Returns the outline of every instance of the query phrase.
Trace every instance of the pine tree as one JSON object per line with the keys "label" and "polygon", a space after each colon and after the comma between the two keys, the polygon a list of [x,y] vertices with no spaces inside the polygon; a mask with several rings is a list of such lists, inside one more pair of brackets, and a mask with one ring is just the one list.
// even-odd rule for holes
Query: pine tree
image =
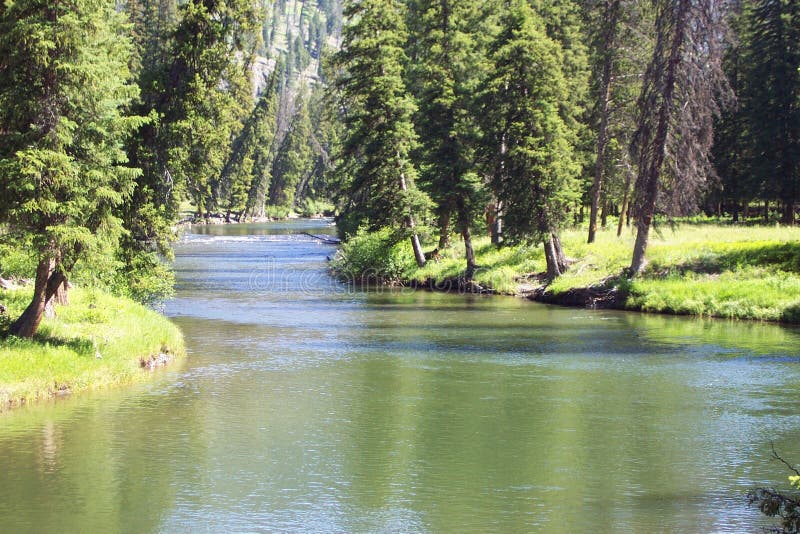
{"label": "pine tree", "polygon": [[549,277],[556,277],[567,268],[557,233],[567,220],[567,208],[576,200],[578,193],[578,176],[581,170],[575,151],[578,134],[562,115],[562,104],[570,100],[563,50],[560,43],[548,36],[543,19],[523,0],[511,2],[501,21],[501,30],[491,47],[491,71],[482,91],[484,139],[481,146],[492,177],[492,188],[502,204],[508,235],[512,241],[528,240],[543,242]]}
{"label": "pine tree", "polygon": [[414,58],[410,79],[419,103],[416,123],[421,145],[421,186],[435,202],[440,231],[439,248],[448,247],[451,219],[455,219],[456,226],[463,239],[467,264],[466,273],[471,278],[476,266],[471,234],[471,228],[477,212],[483,210],[485,203],[482,180],[476,171],[475,147],[478,133],[473,106],[482,68],[479,44],[474,32],[479,29],[484,14],[473,2],[466,0],[439,0],[417,2],[410,16],[415,26],[411,53]]}
{"label": "pine tree", "polygon": [[278,130],[278,116],[280,92],[280,82],[283,74],[279,61],[270,76],[264,91],[260,97],[258,107],[262,108],[255,113],[259,117],[254,132],[252,144],[253,148],[253,159],[252,176],[246,204],[246,216],[257,218],[263,217],[265,213],[265,204],[271,181],[271,169],[277,142]]}
{"label": "pine tree", "polygon": [[114,251],[121,231],[121,223],[116,210],[131,193],[137,171],[127,166],[123,143],[131,131],[142,123],[141,117],[123,115],[123,109],[136,97],[136,88],[128,82],[132,45],[124,30],[124,18],[111,0],[76,0],[68,4],[39,0],[16,0],[0,9],[0,148],[0,219],[15,232],[31,235],[38,261],[32,302],[11,327],[11,334],[29,338],[36,333],[48,303],[65,284],[77,260],[93,253]]}
{"label": "pine tree", "polygon": [[181,18],[173,36],[172,60],[165,82],[163,101],[164,126],[159,145],[168,147],[166,156],[169,172],[195,203],[198,216],[206,216],[219,207],[221,173],[230,153],[232,141],[239,132],[252,105],[250,63],[256,44],[254,37],[258,27],[255,6],[248,0],[240,0],[225,2],[214,0],[191,0],[181,6]]}
{"label": "pine tree", "polygon": [[424,266],[425,260],[415,228],[416,219],[424,212],[430,200],[414,187],[417,171],[409,157],[417,141],[412,121],[415,105],[405,86],[403,78],[406,57],[403,49],[407,36],[404,20],[404,4],[398,0],[366,0],[349,4],[345,13],[348,23],[344,31],[344,46],[338,57],[342,72],[336,83],[342,99],[341,104],[345,111],[345,133],[339,167],[345,178],[344,191],[347,200],[342,206],[340,231],[353,233],[361,224],[373,229],[384,227],[403,227],[410,236],[417,263]]}
{"label": "pine tree", "polygon": [[223,170],[221,178],[223,199],[228,219],[231,213],[237,213],[239,221],[248,215],[263,216],[263,207],[270,177],[269,169],[272,159],[271,154],[276,135],[278,98],[277,85],[281,74],[276,68],[269,76],[265,87],[255,107],[248,118],[239,136],[234,140],[230,157]]}
{"label": "pine tree", "polygon": [[754,0],[746,12],[746,29],[743,39],[745,47],[743,66],[744,85],[742,93],[742,111],[751,145],[747,166],[750,173],[761,186],[765,198],[779,201],[783,208],[783,223],[795,224],[795,204],[800,200],[800,86],[800,4],[793,0]]}
{"label": "pine tree", "polygon": [[288,131],[281,144],[275,158],[272,170],[272,179],[269,192],[269,205],[290,208],[294,207],[296,189],[303,179],[313,171],[313,153],[310,144],[312,129],[306,98],[301,94],[297,100],[297,110],[294,115]]}
{"label": "pine tree", "polygon": [[[587,33],[591,49],[593,109],[589,121],[590,128],[596,134],[594,152],[594,174],[589,198],[590,208],[588,242],[594,242],[599,222],[605,225],[606,216],[612,202],[620,203],[620,222],[624,222],[628,204],[632,173],[628,147],[636,127],[636,101],[641,84],[639,80],[646,68],[652,43],[650,36],[651,14],[647,3],[639,0],[594,0],[586,3]],[[622,228],[621,224],[618,228],[618,235]]]}
{"label": "pine tree", "polygon": [[178,215],[179,201],[170,173],[167,169],[165,151],[159,140],[161,121],[158,106],[163,97],[172,34],[177,20],[176,0],[129,0],[124,7],[128,16],[135,50],[132,63],[132,72],[140,89],[140,96],[132,105],[133,112],[148,117],[148,122],[140,127],[128,140],[127,152],[131,165],[141,169],[132,195],[121,206],[120,212],[124,228],[116,258],[120,264],[116,278],[117,289],[126,289],[129,296],[144,302],[151,302],[171,295],[174,277],[164,258],[172,258],[172,245],[175,235],[173,227]]}

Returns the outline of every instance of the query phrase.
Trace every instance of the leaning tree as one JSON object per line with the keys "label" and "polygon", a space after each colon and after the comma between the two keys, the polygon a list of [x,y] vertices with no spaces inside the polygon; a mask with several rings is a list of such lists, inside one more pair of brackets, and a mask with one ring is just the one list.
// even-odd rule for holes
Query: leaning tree
{"label": "leaning tree", "polygon": [[699,192],[705,188],[708,178],[714,174],[709,153],[713,142],[713,122],[730,91],[722,66],[726,28],[725,22],[727,2],[723,0],[656,0],[655,47],[645,75],[638,105],[639,117],[632,145],[638,162],[634,211],[637,221],[637,233],[630,270],[632,276],[639,274],[645,266],[645,254],[654,217],[659,206],[669,213],[680,214],[688,212],[696,207]]}

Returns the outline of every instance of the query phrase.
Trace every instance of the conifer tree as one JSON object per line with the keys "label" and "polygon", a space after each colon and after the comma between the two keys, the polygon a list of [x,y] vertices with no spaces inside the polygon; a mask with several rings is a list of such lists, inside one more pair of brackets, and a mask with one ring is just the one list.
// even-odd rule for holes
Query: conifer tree
{"label": "conifer tree", "polygon": [[744,36],[743,80],[741,110],[751,148],[746,164],[750,176],[760,184],[765,199],[774,199],[782,204],[782,221],[786,224],[795,224],[795,205],[800,199],[800,71],[800,3],[793,0],[756,0],[747,4]]}
{"label": "conifer tree", "polygon": [[652,21],[648,3],[640,0],[593,0],[586,3],[587,19],[586,32],[591,49],[593,110],[587,123],[595,135],[593,179],[589,197],[590,207],[588,242],[593,243],[600,222],[604,225],[610,204],[615,201],[620,203],[620,221],[624,221],[629,199],[632,171],[628,147],[636,127],[636,101],[641,85],[639,78],[645,71],[651,46],[650,30]]}
{"label": "conifer tree", "polygon": [[148,116],[148,121],[134,132],[127,142],[127,152],[131,165],[141,169],[133,193],[120,208],[124,229],[116,259],[121,264],[117,271],[118,288],[127,290],[128,295],[139,301],[149,302],[166,297],[173,291],[174,275],[165,260],[172,257],[173,226],[178,216],[179,197],[166,164],[165,147],[160,143],[161,117],[158,106],[163,98],[167,65],[169,61],[170,39],[177,21],[177,4],[175,0],[129,0],[125,5],[125,10],[131,23],[130,27],[135,51],[132,62],[132,72],[140,89],[139,97],[132,105],[133,113]]}
{"label": "conifer tree", "polygon": [[482,151],[492,177],[492,187],[496,195],[503,203],[507,232],[511,240],[537,241],[544,243],[548,274],[553,279],[568,267],[557,235],[567,218],[566,210],[578,196],[578,178],[581,168],[575,153],[577,133],[562,116],[562,104],[570,100],[568,83],[564,73],[564,55],[560,43],[548,36],[543,19],[523,0],[513,0],[502,18],[500,32],[490,47],[491,70],[482,92],[482,101],[484,110]]}
{"label": "conifer tree", "polygon": [[435,201],[440,233],[439,248],[448,247],[451,218],[464,241],[467,277],[471,277],[476,266],[471,233],[471,227],[477,212],[483,209],[485,203],[482,180],[476,169],[475,147],[477,138],[477,125],[473,106],[482,68],[479,44],[475,33],[480,27],[483,13],[474,2],[466,0],[438,0],[416,2],[410,16],[414,24],[414,34],[412,50],[411,84],[419,102],[416,124],[421,144],[421,186]]}
{"label": "conifer tree", "polygon": [[172,60],[165,81],[165,92],[163,99],[164,128],[160,144],[166,147],[169,172],[194,202],[198,216],[207,216],[218,207],[221,173],[230,153],[232,141],[239,132],[252,105],[252,96],[249,65],[255,48],[254,36],[257,32],[257,19],[254,4],[249,0],[223,1],[219,0],[191,0],[181,6],[181,19],[173,34]]}
{"label": "conifer tree", "polygon": [[124,115],[123,110],[136,95],[136,87],[130,84],[129,64],[132,47],[124,29],[124,18],[111,0],[78,0],[68,3],[56,3],[45,0],[14,0],[0,9],[0,127],[0,219],[15,232],[31,235],[35,248],[37,264],[32,302],[11,327],[11,334],[29,338],[36,333],[48,303],[65,284],[77,260],[93,253],[115,250],[122,229],[117,209],[131,193],[137,171],[128,167],[123,144],[130,131],[143,123],[140,117]]}
{"label": "conifer tree", "polygon": [[261,188],[264,177],[264,162],[271,150],[276,132],[277,106],[276,84],[279,73],[273,70],[268,79],[266,86],[240,133],[234,141],[229,159],[223,168],[221,178],[221,194],[226,212],[226,218],[230,219],[232,213],[237,214],[237,220],[241,220],[246,214],[250,192]]}
{"label": "conifer tree", "polygon": [[270,75],[266,86],[260,97],[256,109],[253,114],[254,126],[252,132],[252,138],[249,142],[252,149],[252,164],[250,184],[247,196],[245,217],[259,218],[264,216],[266,200],[271,181],[271,172],[278,132],[278,117],[280,90],[280,83],[283,73],[279,61]]}
{"label": "conifer tree", "polygon": [[408,37],[404,21],[405,5],[398,0],[365,0],[348,4],[345,13],[348,23],[344,31],[343,49],[337,56],[342,73],[336,83],[340,93],[346,127],[340,159],[340,171],[345,178],[343,188],[346,201],[341,207],[340,231],[353,232],[363,224],[374,230],[381,227],[403,227],[410,236],[417,264],[424,265],[425,259],[415,227],[417,218],[423,213],[429,202],[428,197],[416,189],[415,182],[417,171],[410,158],[416,139],[412,121],[415,106],[403,80],[405,57],[403,47]]}
{"label": "conifer tree", "polygon": [[313,155],[310,143],[312,128],[305,96],[301,93],[297,100],[297,110],[292,119],[289,129],[280,146],[275,158],[272,170],[272,179],[269,192],[269,205],[291,208],[294,206],[296,189],[306,175],[310,174],[313,170]]}

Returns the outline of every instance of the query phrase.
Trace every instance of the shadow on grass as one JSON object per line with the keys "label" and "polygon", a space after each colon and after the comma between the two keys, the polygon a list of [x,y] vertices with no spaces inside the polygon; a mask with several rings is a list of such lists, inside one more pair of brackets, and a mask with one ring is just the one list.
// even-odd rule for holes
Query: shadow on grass
{"label": "shadow on grass", "polygon": [[67,348],[73,351],[78,355],[82,357],[90,357],[95,355],[95,347],[94,342],[90,339],[81,337],[67,338],[52,335],[40,331],[31,339],[18,338],[10,335],[8,329],[9,324],[0,328],[0,341],[6,344],[12,345],[16,344],[35,345]]}
{"label": "shadow on grass", "polygon": [[731,271],[746,267],[768,267],[785,272],[800,273],[800,243],[777,243],[772,244],[749,246],[743,243],[738,250],[730,250],[717,254],[710,254],[689,262],[665,268],[654,263],[649,268],[649,275],[660,277],[672,274],[682,274],[688,272],[694,272],[704,274],[719,274],[726,271]]}

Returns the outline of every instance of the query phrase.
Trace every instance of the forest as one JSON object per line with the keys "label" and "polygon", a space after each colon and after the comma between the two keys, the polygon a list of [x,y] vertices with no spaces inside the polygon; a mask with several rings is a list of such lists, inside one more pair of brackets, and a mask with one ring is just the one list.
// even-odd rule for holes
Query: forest
{"label": "forest", "polygon": [[800,7],[794,0],[440,0],[282,1],[160,0],[13,0],[0,6],[0,274],[25,273],[34,281],[31,303],[8,327],[18,337],[34,336],[50,302],[65,300],[70,281],[96,285],[143,302],[155,302],[172,291],[171,248],[179,222],[245,222],[296,215],[332,215],[343,238],[384,231],[391,243],[409,242],[419,267],[459,241],[467,279],[476,269],[474,236],[488,234],[495,245],[541,244],[550,281],[570,269],[560,238],[565,229],[584,227],[589,244],[610,220],[637,232],[627,273],[633,278],[644,269],[650,233],[656,222],[699,214],[740,222],[795,224],[800,184]]}

